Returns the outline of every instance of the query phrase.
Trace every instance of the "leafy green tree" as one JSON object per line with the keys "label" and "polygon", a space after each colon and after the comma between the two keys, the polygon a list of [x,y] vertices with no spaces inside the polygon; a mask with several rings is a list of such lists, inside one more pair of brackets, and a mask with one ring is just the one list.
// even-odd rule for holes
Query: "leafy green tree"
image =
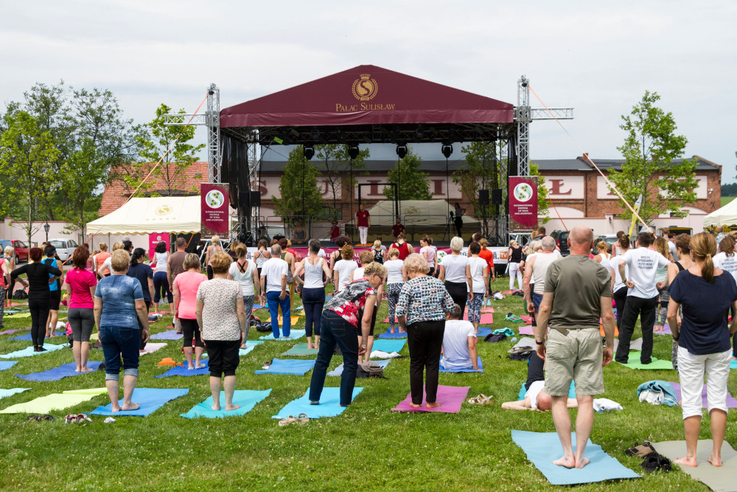
{"label": "leafy green tree", "polygon": [[279,188],[282,197],[278,199],[272,196],[277,214],[283,218],[284,222],[291,225],[296,220],[305,221],[304,217],[310,217],[319,214],[323,208],[323,199],[317,183],[317,178],[320,174],[317,168],[311,164],[304,156],[302,146],[298,146],[290,152],[287,162],[283,168]]}
{"label": "leafy green tree", "polygon": [[13,179],[4,180],[2,185],[8,193],[3,196],[11,196],[16,200],[21,201],[27,210],[27,224],[23,227],[30,245],[32,233],[38,228],[32,225],[37,216],[37,203],[42,197],[44,190],[43,184],[56,178],[54,170],[59,158],[60,152],[54,144],[53,139],[49,132],[42,132],[35,118],[25,111],[17,111],[4,117],[5,129],[0,137],[0,173]]}
{"label": "leafy green tree", "polygon": [[[686,137],[675,133],[677,128],[672,113],[667,113],[654,104],[661,98],[658,94],[646,91],[641,101],[634,106],[630,114],[621,116],[624,123],[620,126],[627,134],[623,145],[617,148],[626,159],[620,172],[612,171],[609,177],[627,202],[633,206],[641,194],[643,198],[639,214],[647,223],[661,214],[672,211],[678,211],[683,205],[695,203],[697,183],[695,177],[696,161],[684,159],[680,164],[673,161],[682,156],[687,143]],[[629,219],[633,215],[620,199],[624,219]]]}
{"label": "leafy green tree", "polygon": [[[197,159],[198,153],[205,148],[205,143],[195,146],[189,143],[194,138],[195,126],[173,126],[165,124],[164,115],[172,113],[171,108],[164,104],[157,109],[155,118],[143,128],[143,132],[135,138],[140,148],[139,154],[142,160],[137,166],[139,172],[127,178],[126,182],[135,189],[141,184],[141,190],[148,191],[150,195],[172,196],[178,192],[195,192],[199,190],[185,190],[187,171]],[[150,178],[146,181],[145,176],[160,158],[161,162],[151,174]],[[161,183],[161,189],[153,190],[155,179]],[[182,115],[177,121],[181,123],[187,123]],[[178,113],[182,114],[186,112],[182,108]],[[167,151],[173,143],[171,150]]]}
{"label": "leafy green tree", "polygon": [[[430,182],[427,174],[420,171],[422,159],[411,151],[409,147],[406,156],[398,162],[394,169],[389,171],[387,182],[397,184],[398,200],[429,200],[433,197],[430,191]],[[386,197],[390,199],[394,199],[394,191],[393,187],[385,187],[383,192]]]}
{"label": "leafy green tree", "polygon": [[326,181],[331,194],[332,207],[335,211],[339,208],[338,203],[341,196],[340,191],[344,181],[348,186],[352,193],[357,180],[350,178],[351,171],[354,176],[367,175],[365,160],[371,156],[368,148],[360,149],[358,155],[355,160],[351,160],[349,153],[349,144],[322,144],[314,146],[315,154],[311,161],[315,165],[321,176]]}

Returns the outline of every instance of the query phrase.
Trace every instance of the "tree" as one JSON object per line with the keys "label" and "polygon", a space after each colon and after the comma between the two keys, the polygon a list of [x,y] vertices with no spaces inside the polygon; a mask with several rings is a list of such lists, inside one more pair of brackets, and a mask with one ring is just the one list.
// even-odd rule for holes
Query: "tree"
{"label": "tree", "polygon": [[[150,190],[152,195],[172,196],[176,192],[191,191],[195,192],[199,190],[184,190],[187,177],[187,171],[197,159],[197,154],[206,146],[202,144],[195,146],[188,143],[194,138],[195,126],[172,126],[165,124],[164,115],[172,113],[171,108],[162,103],[160,107],[156,109],[156,116],[145,128],[142,134],[136,137],[140,150],[139,155],[143,161],[136,166],[147,174],[151,167],[161,159],[161,163],[151,174],[151,178],[158,179],[163,188],[153,191],[154,181],[150,179],[144,182],[145,176],[137,175],[128,180],[128,184],[133,187],[141,186],[141,190]],[[177,119],[177,123],[185,123],[184,115]],[[174,143],[169,153],[165,152]],[[185,110],[181,109],[178,113],[183,114]]]}
{"label": "tree", "polygon": [[[621,116],[624,123],[619,127],[627,133],[624,144],[618,148],[625,158],[621,171],[611,171],[609,178],[630,205],[634,205],[639,196],[643,197],[639,214],[647,224],[658,215],[671,211],[678,211],[683,205],[695,203],[696,197],[695,160],[684,160],[678,164],[673,161],[682,156],[687,142],[686,137],[674,134],[677,128],[672,113],[666,112],[654,105],[660,98],[659,94],[646,91],[641,101],[634,106],[630,114]],[[630,219],[632,215],[620,198],[620,206],[624,209],[623,218]]]}
{"label": "tree", "polygon": [[284,222],[291,225],[296,220],[305,220],[305,217],[310,217],[320,213],[324,205],[320,190],[317,184],[317,178],[320,174],[316,167],[312,166],[304,156],[303,147],[299,146],[290,152],[287,162],[283,169],[279,187],[281,198],[271,197],[275,204],[276,213],[283,218]]}
{"label": "tree", "polygon": [[18,111],[4,117],[6,128],[0,137],[0,173],[13,179],[3,180],[3,184],[9,193],[3,196],[11,196],[18,200],[22,200],[27,210],[28,223],[24,227],[28,240],[31,245],[31,237],[34,231],[33,222],[36,217],[37,201],[42,198],[43,188],[42,184],[56,179],[54,168],[58,160],[60,152],[54,144],[53,139],[49,132],[42,132],[35,118],[31,115],[24,111]]}
{"label": "tree", "polygon": [[[398,162],[394,169],[389,171],[387,182],[397,184],[397,200],[430,200],[432,196],[429,179],[427,174],[420,171],[422,159],[411,151],[409,147],[406,156]],[[385,187],[383,192],[386,197],[390,199],[394,199],[394,191],[393,187]]]}
{"label": "tree", "polygon": [[366,166],[365,162],[370,156],[370,152],[368,148],[361,149],[355,160],[352,160],[349,155],[349,145],[345,144],[321,144],[314,146],[315,154],[312,161],[326,182],[332,197],[332,208],[337,211],[341,187],[345,179],[344,175],[350,175],[346,181],[348,185],[348,189],[352,190],[357,182],[350,176],[351,170],[354,176],[369,174],[364,171]]}

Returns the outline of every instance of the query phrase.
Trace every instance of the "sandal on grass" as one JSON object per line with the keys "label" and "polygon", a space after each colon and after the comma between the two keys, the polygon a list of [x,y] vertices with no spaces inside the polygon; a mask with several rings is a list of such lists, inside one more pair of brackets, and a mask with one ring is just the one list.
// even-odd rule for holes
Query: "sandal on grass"
{"label": "sandal on grass", "polygon": [[305,424],[309,422],[309,417],[304,413],[300,413],[296,419],[297,422],[301,424]]}
{"label": "sandal on grass", "polygon": [[483,394],[479,394],[478,396],[474,397],[471,398],[467,400],[467,403],[472,404],[484,405],[489,403],[488,402],[492,399]]}
{"label": "sandal on grass", "polygon": [[645,457],[655,452],[655,450],[652,446],[650,442],[646,441],[643,444],[628,448],[625,452],[627,455],[641,457]]}
{"label": "sandal on grass", "polygon": [[291,424],[297,422],[296,418],[290,415],[286,418],[279,421],[278,424],[280,426],[286,426]]}

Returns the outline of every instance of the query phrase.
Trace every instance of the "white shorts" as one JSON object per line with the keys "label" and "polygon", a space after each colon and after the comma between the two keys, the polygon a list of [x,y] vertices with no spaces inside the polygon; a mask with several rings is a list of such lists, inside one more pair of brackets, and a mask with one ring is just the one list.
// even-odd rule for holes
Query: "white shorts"
{"label": "white shorts", "polygon": [[680,379],[683,419],[694,416],[702,417],[703,405],[702,397],[704,382],[704,375],[706,377],[708,412],[718,409],[728,413],[727,400],[728,391],[727,384],[730,368],[732,349],[719,353],[700,355],[691,354],[687,349],[678,346],[678,370]]}

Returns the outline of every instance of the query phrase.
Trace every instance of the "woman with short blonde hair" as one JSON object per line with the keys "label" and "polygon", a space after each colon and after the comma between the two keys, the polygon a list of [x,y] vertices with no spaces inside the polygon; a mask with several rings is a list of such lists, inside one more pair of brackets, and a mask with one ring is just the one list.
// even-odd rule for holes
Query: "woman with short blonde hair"
{"label": "woman with short blonde hair", "polygon": [[459,237],[453,237],[450,242],[451,254],[443,257],[439,265],[439,279],[445,282],[445,287],[453,299],[455,303],[461,307],[461,317],[463,318],[467,302],[473,299],[473,281],[467,257],[460,254],[464,244],[463,239]]}
{"label": "woman with short blonde hair", "polygon": [[395,311],[396,307],[402,287],[407,280],[407,272],[403,261],[399,259],[399,250],[391,247],[388,251],[388,260],[383,263],[387,270],[386,285],[386,292],[388,304],[389,333],[395,333],[395,328],[400,333],[404,333],[403,329],[396,323]]}

